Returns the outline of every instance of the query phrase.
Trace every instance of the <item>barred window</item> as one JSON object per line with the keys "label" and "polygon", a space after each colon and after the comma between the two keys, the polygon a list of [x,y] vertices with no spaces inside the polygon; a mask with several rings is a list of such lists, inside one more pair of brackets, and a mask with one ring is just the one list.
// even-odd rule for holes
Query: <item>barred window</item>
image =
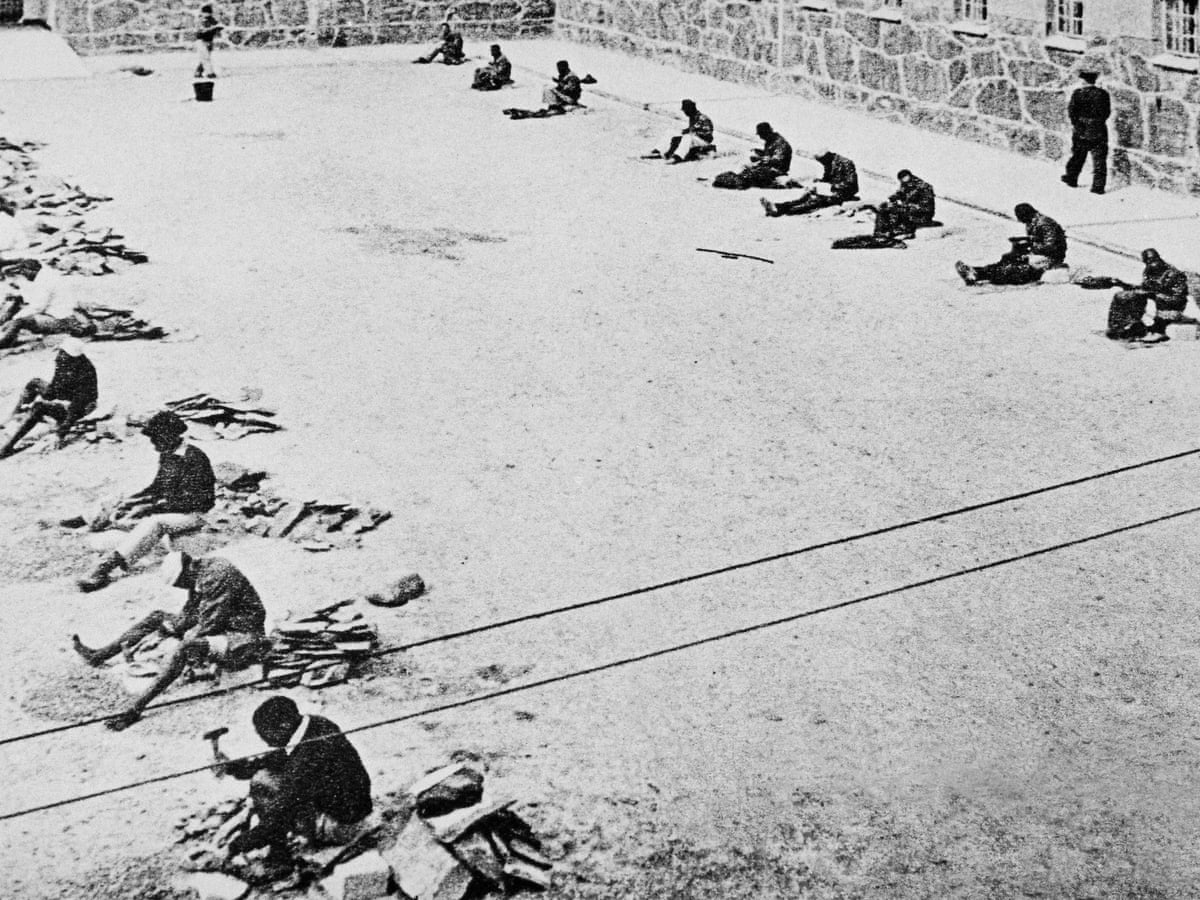
{"label": "barred window", "polygon": [[1052,24],[1052,30],[1058,34],[1075,37],[1080,37],[1083,33],[1083,11],[1084,5],[1082,0],[1054,0],[1054,14]]}
{"label": "barred window", "polygon": [[988,0],[956,0],[955,5],[956,18],[961,21],[986,22],[988,18]]}
{"label": "barred window", "polygon": [[1198,7],[1197,0],[1164,0],[1164,26],[1165,48],[1168,52],[1184,55],[1196,55],[1200,50],[1197,39]]}

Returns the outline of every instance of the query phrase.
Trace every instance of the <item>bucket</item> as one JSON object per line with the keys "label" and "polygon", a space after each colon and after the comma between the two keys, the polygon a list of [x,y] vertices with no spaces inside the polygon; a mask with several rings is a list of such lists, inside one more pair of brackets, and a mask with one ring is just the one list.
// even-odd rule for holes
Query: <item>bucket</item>
{"label": "bucket", "polygon": [[194,93],[196,101],[205,102],[211,102],[213,98],[214,81],[210,80],[197,80],[193,82]]}

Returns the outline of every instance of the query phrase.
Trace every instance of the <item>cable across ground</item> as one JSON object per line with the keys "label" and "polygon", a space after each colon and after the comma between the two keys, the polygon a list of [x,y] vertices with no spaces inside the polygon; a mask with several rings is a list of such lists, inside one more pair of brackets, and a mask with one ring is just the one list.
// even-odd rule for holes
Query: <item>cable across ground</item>
{"label": "cable across ground", "polygon": [[[340,733],[349,735],[392,725],[598,674],[741,636],[792,623],[808,618],[1004,566],[1180,518],[1200,512],[1200,505],[1123,526],[984,563],[798,613],[773,619],[605,663],[446,703],[347,729]],[[220,764],[212,764],[166,774],[14,811],[0,815],[1,822],[149,786],[216,769]],[[236,761],[243,761],[255,757],[247,756]],[[336,735],[318,739],[325,740]]]}
{"label": "cable across ground", "polygon": [[[958,516],[1056,491],[1124,473],[1200,454],[1199,447],[1159,457],[973,504],[792,549],[617,593],[492,622],[407,643],[375,650],[363,659],[375,659],[533,621],[597,606],[789,558]],[[156,710],[231,694],[239,691],[271,684],[272,678],[265,677],[230,686],[162,701],[151,705],[146,710]],[[1,738],[0,747],[106,722],[115,715],[104,715]]]}

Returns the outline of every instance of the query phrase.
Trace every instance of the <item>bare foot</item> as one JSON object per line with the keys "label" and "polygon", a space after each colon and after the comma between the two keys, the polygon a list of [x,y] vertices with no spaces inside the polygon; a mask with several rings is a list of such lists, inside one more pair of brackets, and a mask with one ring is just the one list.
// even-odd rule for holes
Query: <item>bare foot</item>
{"label": "bare foot", "polygon": [[114,731],[123,731],[141,719],[141,711],[136,709],[131,708],[108,719],[105,724],[108,729]]}
{"label": "bare foot", "polygon": [[105,660],[101,654],[83,644],[77,635],[72,635],[72,642],[73,648],[90,666],[100,666]]}

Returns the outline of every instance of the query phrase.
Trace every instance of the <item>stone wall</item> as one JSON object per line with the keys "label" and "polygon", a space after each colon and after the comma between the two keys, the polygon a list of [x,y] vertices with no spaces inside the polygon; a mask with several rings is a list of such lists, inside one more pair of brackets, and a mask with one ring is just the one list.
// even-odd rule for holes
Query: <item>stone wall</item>
{"label": "stone wall", "polygon": [[[453,3],[434,0],[213,0],[219,17],[228,27],[217,47],[339,46],[434,40],[439,24],[448,17],[468,40],[543,35],[551,33],[555,11],[554,0],[462,0]],[[193,42],[200,0],[57,0],[53,14],[54,26],[79,53],[190,47]]]}
{"label": "stone wall", "polygon": [[1068,92],[1079,84],[1076,74],[1084,63],[1098,69],[1113,98],[1111,171],[1113,183],[1133,182],[1179,192],[1200,193],[1200,155],[1197,150],[1200,77],[1155,66],[1149,61],[1156,51],[1151,41],[1129,38],[1091,38],[1082,53],[1048,48],[1042,22],[1019,19],[989,21],[986,37],[957,33],[937,2],[905,7],[903,22],[882,21],[859,0],[831,0],[828,11],[805,10],[793,0],[784,3],[782,54],[778,19],[780,3],[737,0],[560,0],[556,29],[560,36],[652,58],[725,79],[748,82],[843,106],[857,107],[886,118],[1025,154],[1061,161],[1069,150],[1070,130],[1065,115]]}

